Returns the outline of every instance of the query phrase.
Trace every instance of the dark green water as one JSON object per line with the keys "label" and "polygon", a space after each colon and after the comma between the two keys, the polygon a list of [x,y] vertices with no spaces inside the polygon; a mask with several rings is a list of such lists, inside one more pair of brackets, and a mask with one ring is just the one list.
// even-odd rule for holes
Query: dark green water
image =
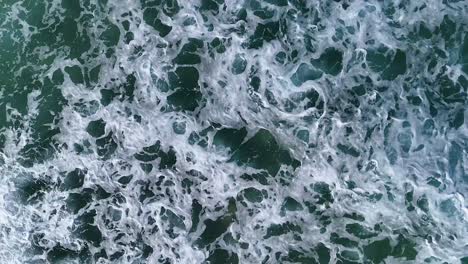
{"label": "dark green water", "polygon": [[468,79],[468,2],[453,0],[404,1],[348,0],[323,1],[309,0],[35,0],[2,0],[0,6],[0,263],[302,263],[307,264],[342,263],[468,263],[468,154],[467,99]]}

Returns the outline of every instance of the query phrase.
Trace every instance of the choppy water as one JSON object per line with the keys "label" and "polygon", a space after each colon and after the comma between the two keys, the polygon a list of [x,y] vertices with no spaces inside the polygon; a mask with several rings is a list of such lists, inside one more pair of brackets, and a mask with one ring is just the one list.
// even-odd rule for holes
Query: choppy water
{"label": "choppy water", "polygon": [[468,51],[468,2],[463,0],[388,1],[366,0],[319,1],[309,0],[1,0],[0,9],[0,263],[468,263],[468,212],[465,198],[468,193],[468,131],[467,127]]}

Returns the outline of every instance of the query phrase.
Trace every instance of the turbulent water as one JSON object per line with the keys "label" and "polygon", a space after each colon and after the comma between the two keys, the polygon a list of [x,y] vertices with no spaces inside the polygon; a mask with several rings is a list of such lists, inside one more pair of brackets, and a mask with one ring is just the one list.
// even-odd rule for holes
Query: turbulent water
{"label": "turbulent water", "polygon": [[468,1],[462,0],[119,0],[1,0],[0,5],[0,263],[233,263],[468,263],[468,134]]}

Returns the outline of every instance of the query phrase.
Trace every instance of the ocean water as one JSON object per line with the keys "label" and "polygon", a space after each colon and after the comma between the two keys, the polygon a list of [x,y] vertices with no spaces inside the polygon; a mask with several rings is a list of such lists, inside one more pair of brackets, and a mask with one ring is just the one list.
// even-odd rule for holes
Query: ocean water
{"label": "ocean water", "polygon": [[186,264],[303,263],[468,263],[468,114],[468,1],[464,0],[25,0],[0,0],[0,263],[179,263]]}

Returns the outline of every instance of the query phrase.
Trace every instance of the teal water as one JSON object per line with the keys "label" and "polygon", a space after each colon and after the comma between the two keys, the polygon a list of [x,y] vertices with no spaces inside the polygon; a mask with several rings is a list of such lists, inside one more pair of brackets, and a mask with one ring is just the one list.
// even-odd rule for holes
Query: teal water
{"label": "teal water", "polygon": [[468,263],[468,138],[467,116],[468,62],[468,2],[462,0],[424,1],[388,0],[309,0],[2,0],[0,6],[0,263],[305,263]]}

